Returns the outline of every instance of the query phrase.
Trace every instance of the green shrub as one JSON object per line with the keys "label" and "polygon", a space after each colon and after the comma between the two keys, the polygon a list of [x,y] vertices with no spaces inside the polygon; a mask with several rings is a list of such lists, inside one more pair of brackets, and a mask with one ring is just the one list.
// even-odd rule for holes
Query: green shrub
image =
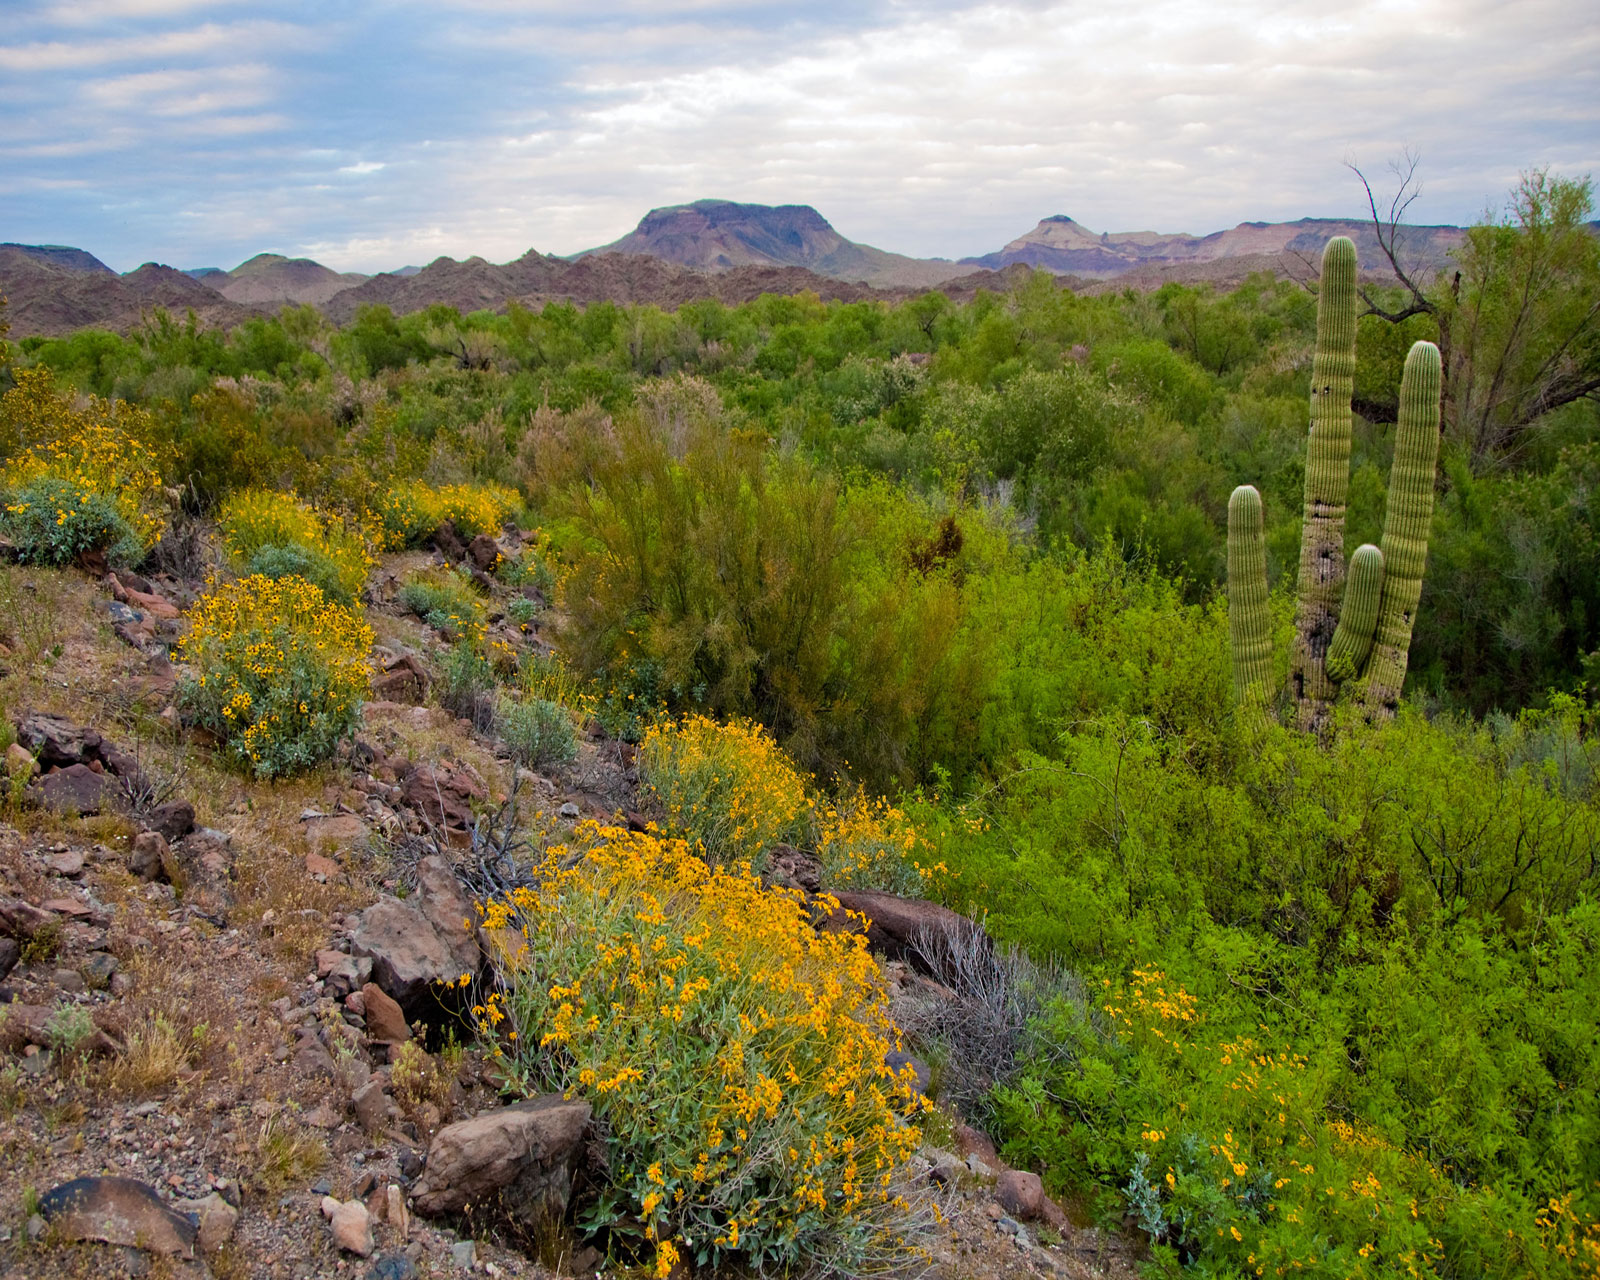
{"label": "green shrub", "polygon": [[236,763],[257,777],[270,778],[302,770],[331,758],[340,742],[354,735],[369,680],[367,658],[374,634],[357,615],[326,598],[320,588],[301,579],[252,576],[219,587],[202,598],[190,612],[191,627],[180,646],[180,656],[194,671],[179,682],[179,701],[200,726],[215,734]]}
{"label": "green shrub", "polygon": [[569,764],[577,755],[577,738],[571,715],[561,704],[541,699],[521,700],[502,696],[497,705],[496,728],[511,750],[513,758],[518,764],[531,769],[541,769],[553,764]]}
{"label": "green shrub", "polygon": [[487,731],[493,724],[495,717],[495,693],[498,682],[493,664],[482,650],[466,640],[459,640],[445,652],[441,661],[441,679],[437,687],[440,705],[455,716],[470,721],[476,729]]}
{"label": "green shrub", "polygon": [[360,594],[373,562],[360,536],[346,528],[339,519],[326,516],[288,493],[252,489],[229,496],[223,503],[219,517],[224,544],[237,569],[271,578],[296,576],[316,584],[329,597],[342,603],[352,603]]}
{"label": "green shrub", "polygon": [[468,639],[477,642],[484,628],[484,607],[481,599],[467,579],[449,569],[412,575],[401,585],[397,598],[399,604],[453,641]]}

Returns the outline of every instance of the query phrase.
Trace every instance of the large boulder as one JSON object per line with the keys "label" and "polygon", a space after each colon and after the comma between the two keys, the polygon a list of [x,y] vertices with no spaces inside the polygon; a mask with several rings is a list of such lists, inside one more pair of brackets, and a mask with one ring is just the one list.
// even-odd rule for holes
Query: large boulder
{"label": "large boulder", "polygon": [[105,773],[96,771],[81,763],[76,763],[45,773],[39,784],[44,804],[50,809],[59,813],[86,816],[97,814],[109,803],[110,780]]}
{"label": "large boulder", "polygon": [[551,1094],[502,1108],[441,1129],[430,1145],[425,1171],[413,1191],[413,1204],[425,1214],[461,1211],[467,1204],[482,1204],[496,1195],[512,1214],[531,1226],[559,1219],[570,1197],[573,1162],[591,1117],[587,1102]]}
{"label": "large boulder", "polygon": [[476,912],[446,860],[434,855],[419,863],[417,892],[405,901],[387,897],[363,911],[351,936],[351,955],[371,958],[373,981],[412,1016],[425,1007],[438,986],[457,983],[463,974],[476,974],[482,961],[474,923]]}
{"label": "large boulder", "polygon": [[472,828],[474,821],[471,803],[474,799],[484,799],[486,792],[463,770],[443,763],[436,767],[424,764],[409,770],[400,782],[402,804],[416,811],[435,827],[447,830],[467,831]]}
{"label": "large boulder", "polygon": [[[837,910],[817,899],[812,906],[818,928],[832,932],[865,932],[870,947],[892,959],[904,960],[920,968],[925,966],[924,949],[931,945],[936,947],[942,939],[965,945],[983,936],[980,927],[969,918],[927,900],[901,898],[879,891],[831,891],[838,904]],[[865,927],[858,917],[865,917]]]}
{"label": "large boulder", "polygon": [[194,1223],[168,1206],[150,1186],[136,1180],[119,1177],[86,1177],[60,1185],[43,1195],[38,1211],[62,1240],[93,1241],[193,1259],[197,1230]]}

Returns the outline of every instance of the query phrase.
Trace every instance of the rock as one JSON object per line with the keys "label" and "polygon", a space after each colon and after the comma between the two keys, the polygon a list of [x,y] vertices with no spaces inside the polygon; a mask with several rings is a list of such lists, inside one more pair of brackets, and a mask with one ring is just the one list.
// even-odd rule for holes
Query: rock
{"label": "rock", "polygon": [[957,1143],[957,1149],[963,1158],[975,1156],[984,1163],[993,1168],[1001,1167],[1001,1161],[996,1147],[991,1139],[983,1132],[965,1123],[960,1123],[955,1126],[955,1136]]}
{"label": "rock", "polygon": [[58,968],[53,972],[51,980],[54,986],[60,991],[70,994],[79,994],[86,990],[87,984],[84,975],[74,969],[66,968]]}
{"label": "rock", "polygon": [[306,870],[312,877],[324,883],[330,880],[337,880],[341,873],[337,862],[319,853],[312,852],[305,855],[305,862]]}
{"label": "rock", "polygon": [[186,800],[177,800],[162,804],[149,812],[148,819],[151,828],[159,833],[169,842],[183,838],[195,829],[196,816],[193,804]]}
{"label": "rock", "polygon": [[175,619],[181,616],[181,612],[175,605],[158,595],[129,589],[126,593],[126,602],[130,607],[142,611],[152,618],[159,619]]}
{"label": "rock", "polygon": [[398,1185],[391,1183],[385,1188],[385,1218],[402,1240],[409,1237],[409,1212],[406,1206],[405,1197]]}
{"label": "rock", "polygon": [[442,764],[437,767],[423,764],[410,769],[400,783],[400,802],[416,811],[437,827],[466,831],[475,823],[470,801],[486,798],[484,791],[463,770]]}
{"label": "rock", "polygon": [[859,921],[851,919],[848,912],[867,916],[866,936],[872,948],[894,959],[903,960],[919,968],[927,966],[916,945],[919,940],[952,937],[967,941],[984,936],[980,928],[970,919],[935,903],[918,899],[907,899],[876,891],[841,891],[832,892],[840,908],[822,913],[818,903],[818,928],[834,932],[858,932],[861,927]]}
{"label": "rock", "polygon": [[392,703],[416,705],[424,701],[431,683],[425,667],[414,655],[404,654],[390,660],[381,671],[372,678],[371,687],[374,698]]}
{"label": "rock", "polygon": [[368,1039],[388,1044],[400,1044],[410,1039],[411,1033],[400,1005],[375,983],[368,983],[361,988],[365,1010],[365,1019]]}
{"label": "rock", "polygon": [[173,1209],[192,1218],[197,1226],[197,1241],[202,1252],[208,1254],[215,1252],[230,1239],[239,1218],[239,1210],[216,1191],[201,1199],[176,1202]]}
{"label": "rock", "polygon": [[161,832],[156,830],[146,830],[137,835],[125,860],[129,872],[141,880],[152,881],[159,879],[163,874],[166,861],[170,854],[168,842]]}
{"label": "rock", "polygon": [[106,800],[107,779],[104,773],[97,772],[83,764],[73,764],[45,773],[40,782],[44,804],[55,812],[85,816],[98,814]]}
{"label": "rock", "polygon": [[417,906],[446,947],[455,968],[452,979],[464,974],[476,974],[482,962],[474,925],[476,914],[448,861],[436,855],[422,859],[417,868],[417,891],[415,898]]}
{"label": "rock", "polygon": [[82,875],[85,865],[84,854],[78,850],[69,849],[49,854],[45,860],[46,867],[53,874],[69,878],[76,878]]}
{"label": "rock", "polygon": [[413,1191],[413,1203],[420,1212],[430,1215],[461,1210],[466,1204],[481,1204],[498,1193],[510,1211],[531,1225],[558,1217],[564,1212],[571,1189],[571,1163],[590,1120],[589,1103],[546,1094],[537,1098],[498,1109],[441,1129],[430,1145],[425,1171]]}
{"label": "rock", "polygon": [[415,1266],[404,1253],[389,1253],[378,1256],[368,1274],[368,1280],[416,1280],[417,1273]]}
{"label": "rock", "polygon": [[995,1191],[995,1199],[1010,1216],[1022,1221],[1036,1221],[1042,1217],[1042,1204],[1045,1198],[1042,1182],[1037,1174],[1019,1170],[1006,1170],[1000,1174]]}
{"label": "rock", "polygon": [[471,1269],[475,1262],[475,1242],[471,1239],[452,1243],[450,1249],[452,1261],[455,1266],[465,1269]]}
{"label": "rock", "polygon": [[558,813],[561,818],[569,820],[575,820],[581,817],[581,810],[577,804],[569,801],[562,804],[559,808]]}
{"label": "rock", "polygon": [[913,1086],[918,1093],[926,1094],[931,1086],[931,1069],[928,1064],[911,1054],[901,1051],[891,1051],[885,1054],[884,1063],[889,1070],[900,1076],[905,1068],[909,1066],[914,1074]]}
{"label": "rock", "polygon": [[322,854],[326,850],[340,850],[354,847],[365,841],[370,833],[366,824],[353,814],[318,815],[305,821],[305,836],[312,854]]}
{"label": "rock", "polygon": [[486,573],[492,573],[499,563],[501,556],[498,546],[493,538],[486,533],[480,533],[474,537],[468,545],[467,552],[474,566]]}
{"label": "rock", "polygon": [[960,1158],[953,1153],[942,1149],[931,1149],[926,1154],[932,1165],[929,1175],[933,1181],[946,1185],[957,1184],[968,1171]]}
{"label": "rock", "polygon": [[194,1224],[166,1204],[152,1188],[136,1180],[119,1177],[87,1177],[56,1186],[40,1200],[39,1211],[62,1239],[73,1241],[93,1241],[142,1249],[150,1252],[192,1258],[198,1233]]}
{"label": "rock", "polygon": [[361,913],[361,921],[351,935],[352,954],[372,958],[374,982],[403,1007],[414,1010],[425,1005],[434,983],[453,982],[462,973],[449,948],[420,910],[387,896]]}
{"label": "rock", "polygon": [[163,865],[168,879],[180,893],[185,903],[217,923],[224,925],[235,904],[232,887],[234,859],[231,835],[207,827],[192,832],[171,846]]}
{"label": "rock", "polygon": [[822,868],[820,861],[813,855],[801,851],[787,844],[778,844],[769,851],[765,874],[765,878],[771,887],[792,889],[807,894],[817,893],[821,890]]}
{"label": "rock", "polygon": [[33,938],[38,930],[53,925],[54,914],[19,898],[0,897],[0,933],[25,942]]}
{"label": "rock", "polygon": [[968,1171],[975,1177],[986,1180],[995,1177],[995,1169],[975,1155],[968,1155],[965,1159],[965,1165]]}
{"label": "rock", "polygon": [[100,735],[93,730],[74,724],[62,717],[41,713],[29,713],[17,722],[17,743],[35,756],[41,769],[61,768],[98,758],[101,745]]}
{"label": "rock", "polygon": [[369,1212],[360,1201],[339,1202],[326,1195],[322,1202],[322,1211],[329,1220],[334,1243],[339,1249],[360,1257],[369,1257],[375,1248]]}
{"label": "rock", "polygon": [[20,959],[21,949],[20,943],[11,937],[0,937],[0,981],[8,976]]}
{"label": "rock", "polygon": [[18,743],[13,743],[7,747],[5,755],[6,770],[9,777],[14,779],[18,777],[30,778],[39,771],[39,766],[33,755],[24,747]]}

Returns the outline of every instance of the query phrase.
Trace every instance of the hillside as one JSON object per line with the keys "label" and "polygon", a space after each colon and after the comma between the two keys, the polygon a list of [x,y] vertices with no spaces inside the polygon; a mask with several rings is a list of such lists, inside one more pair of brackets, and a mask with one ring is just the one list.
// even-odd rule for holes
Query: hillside
{"label": "hillside", "polygon": [[[994,270],[1017,263],[1057,272],[1100,278],[1118,277],[1141,268],[1216,261],[1220,259],[1282,255],[1301,256],[1313,260],[1330,237],[1343,234],[1355,240],[1362,269],[1375,272],[1386,265],[1371,222],[1349,219],[1306,219],[1284,223],[1244,222],[1231,229],[1202,236],[1148,232],[1094,233],[1067,216],[1058,215],[1042,220],[1036,227],[996,252],[962,261]],[[1444,266],[1447,253],[1463,242],[1463,229],[1451,226],[1404,227],[1401,232],[1402,260],[1426,269]]]}
{"label": "hillside", "polygon": [[360,273],[338,273],[310,259],[300,258],[291,259],[279,254],[263,253],[251,258],[221,277],[208,273],[204,281],[231,301],[243,304],[307,303],[320,306],[341,292],[365,282],[369,277]]}
{"label": "hillside", "polygon": [[946,280],[966,273],[958,263],[915,259],[853,242],[840,235],[815,209],[807,205],[766,206],[711,199],[651,210],[631,233],[610,244],[587,252],[649,255],[702,271],[721,272],[741,266],[796,266],[830,277],[885,287],[933,287]]}
{"label": "hillside", "polygon": [[122,277],[107,271],[62,266],[13,247],[0,248],[0,290],[8,299],[8,316],[15,338],[31,335],[60,336],[88,326],[125,330],[137,324],[143,316],[159,308],[181,314],[192,308],[206,324],[233,325],[249,317],[253,311],[227,300],[206,285],[173,268],[149,263]]}
{"label": "hillside", "polygon": [[0,243],[0,253],[12,250],[38,262],[72,271],[110,274],[115,274],[112,269],[88,252],[75,247],[58,245],[26,245],[14,243]]}

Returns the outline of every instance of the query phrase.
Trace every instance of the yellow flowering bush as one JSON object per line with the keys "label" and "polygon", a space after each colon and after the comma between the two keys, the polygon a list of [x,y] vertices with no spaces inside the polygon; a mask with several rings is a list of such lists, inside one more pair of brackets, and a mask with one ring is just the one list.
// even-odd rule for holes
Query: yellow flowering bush
{"label": "yellow flowering bush", "polygon": [[259,777],[271,778],[310,767],[332,756],[339,742],[353,735],[370,681],[367,660],[374,634],[358,614],[332,601],[316,585],[296,577],[275,579],[254,574],[216,588],[201,598],[190,612],[190,629],[180,645],[181,658],[194,670],[179,683],[180,702],[200,725],[216,735],[239,766]]}
{"label": "yellow flowering bush", "polygon": [[223,503],[218,517],[225,547],[237,570],[273,578],[298,576],[316,584],[330,597],[348,604],[359,596],[374,562],[361,536],[347,528],[340,519],[322,514],[290,493],[254,488],[232,494]]}
{"label": "yellow flowering bush", "polygon": [[759,868],[772,845],[802,841],[813,807],[804,778],[764,728],[747,722],[722,723],[693,714],[680,720],[659,723],[646,730],[639,754],[641,773],[666,806],[669,823],[698,843],[712,861],[748,860]]}
{"label": "yellow flowering bush", "polygon": [[146,442],[153,426],[147,410],[93,396],[78,404],[57,395],[48,369],[17,370],[15,386],[0,399],[0,442],[11,456],[0,476],[0,523],[14,540],[20,560],[60,565],[88,551],[104,550],[115,563],[136,563],[162,537],[161,476],[155,452]]}
{"label": "yellow flowering bush", "polygon": [[682,1252],[704,1266],[740,1264],[761,1273],[814,1266],[859,1275],[906,1258],[916,1211],[898,1190],[901,1167],[920,1141],[910,1118],[921,1104],[907,1071],[897,1077],[884,1062],[897,1043],[879,971],[860,936],[815,931],[797,897],[765,889],[748,867],[710,868],[685,842],[586,824],[576,833],[577,848],[551,847],[537,886],[488,903],[483,921],[502,988],[473,1010],[515,1088],[528,1093],[556,1089],[588,1098],[608,1138],[611,1176],[587,1222],[619,1239],[636,1230],[663,1275]]}
{"label": "yellow flowering bush", "polygon": [[395,549],[418,545],[432,536],[446,520],[451,521],[459,532],[469,538],[478,534],[497,532],[508,518],[521,509],[521,501],[515,492],[502,486],[487,484],[461,484],[434,487],[417,479],[397,484],[379,499],[374,510],[386,546]]}
{"label": "yellow flowering bush", "polygon": [[746,859],[759,868],[773,844],[789,843],[815,849],[829,887],[879,889],[907,896],[923,896],[935,874],[946,870],[943,863],[930,863],[932,845],[903,809],[856,786],[830,803],[818,799],[802,774],[762,726],[746,723],[721,723],[700,715],[657,723],[645,732],[640,755],[641,775],[665,804],[670,826],[698,843],[712,860]]}

